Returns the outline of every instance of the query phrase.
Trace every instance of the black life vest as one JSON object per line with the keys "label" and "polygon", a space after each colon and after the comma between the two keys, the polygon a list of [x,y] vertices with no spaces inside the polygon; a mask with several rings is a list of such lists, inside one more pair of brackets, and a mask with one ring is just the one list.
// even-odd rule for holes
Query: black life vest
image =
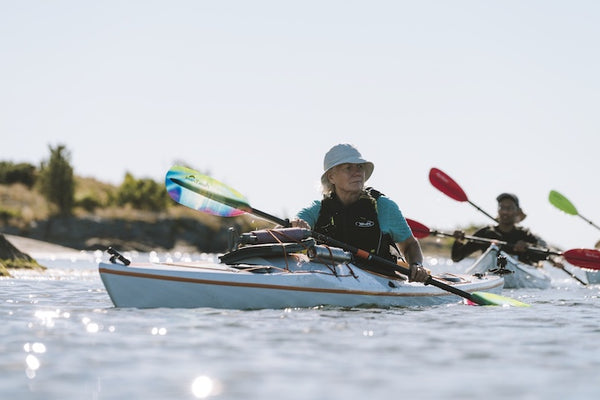
{"label": "black life vest", "polygon": [[320,212],[314,230],[340,241],[389,259],[395,261],[397,257],[391,254],[390,247],[393,243],[390,235],[382,233],[378,220],[376,200],[382,194],[368,187],[361,195],[358,201],[348,206],[344,206],[334,192],[322,200]]}

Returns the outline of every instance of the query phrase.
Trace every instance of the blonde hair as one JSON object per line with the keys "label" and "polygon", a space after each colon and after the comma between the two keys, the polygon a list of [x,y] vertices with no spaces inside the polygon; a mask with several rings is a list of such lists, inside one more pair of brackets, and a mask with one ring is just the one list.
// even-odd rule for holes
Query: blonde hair
{"label": "blonde hair", "polygon": [[326,197],[332,194],[335,190],[335,185],[329,182],[321,184],[321,188],[322,194]]}
{"label": "blonde hair", "polygon": [[320,186],[321,191],[324,197],[326,197],[332,194],[335,190],[335,185],[330,182],[328,176],[329,172],[333,170],[336,167],[332,167],[323,174],[321,179]]}

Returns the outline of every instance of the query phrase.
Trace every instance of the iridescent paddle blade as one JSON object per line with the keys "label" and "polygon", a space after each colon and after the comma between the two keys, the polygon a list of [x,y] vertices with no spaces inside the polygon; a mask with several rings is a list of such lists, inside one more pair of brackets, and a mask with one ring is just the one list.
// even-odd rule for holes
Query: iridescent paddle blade
{"label": "iridescent paddle blade", "polygon": [[169,195],[173,200],[183,205],[193,209],[213,215],[225,217],[234,217],[245,213],[249,207],[247,199],[240,193],[216,180],[210,177],[201,174],[191,169],[181,166],[173,166],[167,173],[165,179],[165,185]]}
{"label": "iridescent paddle blade", "polygon": [[480,305],[504,306],[523,307],[530,307],[530,305],[522,302],[518,300],[510,298],[496,294],[487,292],[473,292],[471,295],[473,300]]}

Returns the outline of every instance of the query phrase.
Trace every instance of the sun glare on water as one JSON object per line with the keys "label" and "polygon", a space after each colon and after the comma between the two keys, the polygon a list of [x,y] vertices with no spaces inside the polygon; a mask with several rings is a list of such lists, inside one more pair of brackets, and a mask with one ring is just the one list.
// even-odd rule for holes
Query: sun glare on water
{"label": "sun glare on water", "polygon": [[203,375],[204,376],[198,376],[193,382],[191,387],[193,395],[197,398],[202,399],[207,398],[210,396],[218,395],[221,391],[219,382],[207,376]]}

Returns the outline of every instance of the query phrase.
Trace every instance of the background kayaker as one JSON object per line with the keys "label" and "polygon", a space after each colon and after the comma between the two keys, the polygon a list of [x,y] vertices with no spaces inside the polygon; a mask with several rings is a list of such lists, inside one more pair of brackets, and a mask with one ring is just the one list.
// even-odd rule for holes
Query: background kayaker
{"label": "background kayaker", "polygon": [[374,170],[374,164],[364,159],[358,150],[352,144],[340,144],[333,146],[324,156],[324,172],[321,178],[323,199],[313,201],[311,205],[299,211],[296,217],[291,222],[292,226],[314,230],[338,240],[395,261],[399,250],[410,266],[409,281],[425,282],[431,272],[422,266],[423,257],[420,245],[412,233],[397,204],[386,196],[375,190],[364,186]]}
{"label": "background kayaker", "polygon": [[[543,247],[547,244],[537,236],[531,233],[528,229],[517,225],[520,222],[526,217],[519,204],[518,197],[511,193],[503,193],[496,197],[498,204],[498,224],[484,227],[475,232],[473,236],[497,240],[506,242],[509,244],[500,247],[506,252],[517,257],[522,262],[532,265],[542,260],[546,259],[547,255],[533,252],[527,252],[528,247],[535,246],[539,246]],[[472,241],[465,241],[465,232],[457,229],[454,233],[455,241],[452,247],[451,254],[452,261],[458,262],[478,250],[483,252],[489,247],[489,243],[483,243]]]}

